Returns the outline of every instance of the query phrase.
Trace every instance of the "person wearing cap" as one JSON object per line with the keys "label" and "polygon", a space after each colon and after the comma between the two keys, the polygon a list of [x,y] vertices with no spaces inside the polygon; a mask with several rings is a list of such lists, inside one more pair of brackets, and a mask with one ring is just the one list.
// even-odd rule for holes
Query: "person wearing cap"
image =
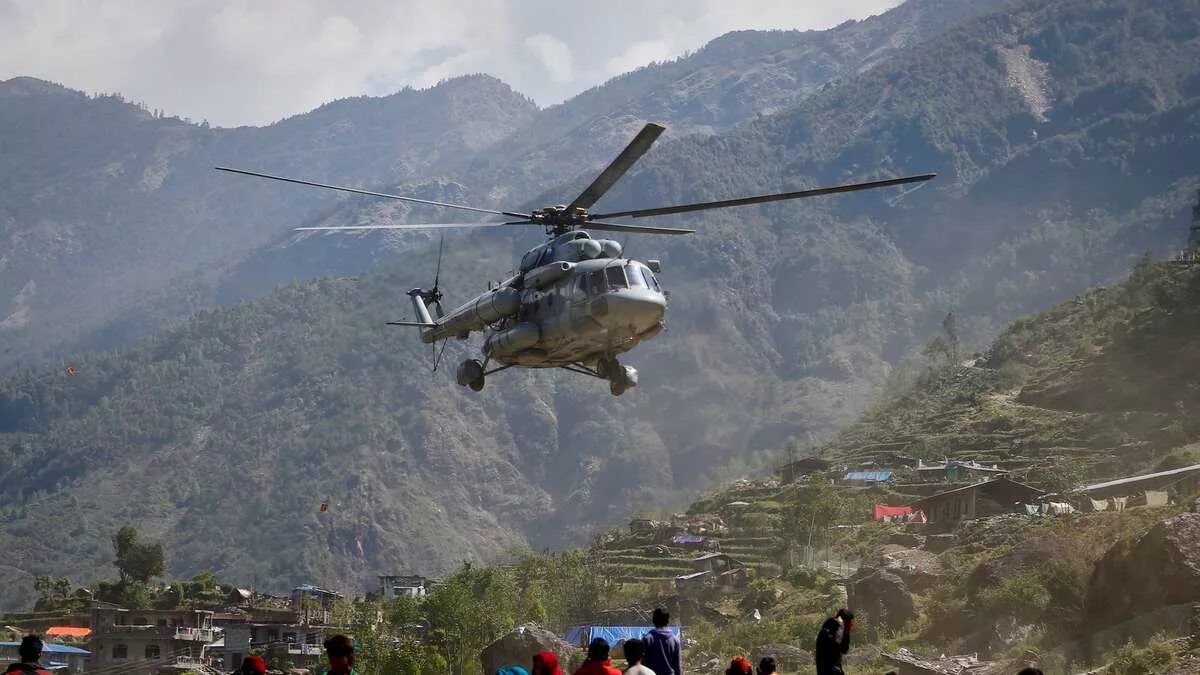
{"label": "person wearing cap", "polygon": [[251,655],[244,658],[240,667],[235,675],[266,675],[267,671],[267,665],[264,659],[260,656],[255,655]]}
{"label": "person wearing cap", "polygon": [[353,669],[355,652],[354,641],[348,636],[339,634],[328,638],[324,644],[330,667],[325,671],[325,675],[357,675],[357,671]]}
{"label": "person wearing cap", "polygon": [[838,610],[835,616],[826,620],[819,631],[815,646],[814,653],[817,675],[843,675],[842,656],[848,652],[854,620],[854,614],[847,609],[843,608]]}
{"label": "person wearing cap", "polygon": [[610,644],[603,638],[596,637],[590,642],[587,649],[587,656],[585,662],[572,675],[622,675],[620,671],[611,665],[609,658]]}
{"label": "person wearing cap", "polygon": [[51,675],[50,671],[41,666],[39,662],[43,649],[43,643],[37,635],[27,635],[22,640],[18,648],[18,653],[21,661],[12,664],[4,671],[5,675],[13,674],[28,675]]}

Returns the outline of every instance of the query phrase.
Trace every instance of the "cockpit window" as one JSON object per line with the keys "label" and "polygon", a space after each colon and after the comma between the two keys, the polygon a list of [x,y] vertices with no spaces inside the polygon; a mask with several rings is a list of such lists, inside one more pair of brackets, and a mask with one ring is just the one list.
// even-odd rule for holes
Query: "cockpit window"
{"label": "cockpit window", "polygon": [[638,266],[632,264],[627,266],[626,270],[626,274],[631,288],[635,288],[648,287],[648,286]]}
{"label": "cockpit window", "polygon": [[649,288],[653,289],[654,291],[661,292],[661,289],[656,279],[651,271],[647,268],[643,268],[641,271]]}
{"label": "cockpit window", "polygon": [[623,266],[606,266],[605,271],[608,283],[611,288],[626,288],[627,284]]}
{"label": "cockpit window", "polygon": [[588,274],[587,281],[587,291],[589,295],[598,295],[605,292],[604,270],[597,270]]}

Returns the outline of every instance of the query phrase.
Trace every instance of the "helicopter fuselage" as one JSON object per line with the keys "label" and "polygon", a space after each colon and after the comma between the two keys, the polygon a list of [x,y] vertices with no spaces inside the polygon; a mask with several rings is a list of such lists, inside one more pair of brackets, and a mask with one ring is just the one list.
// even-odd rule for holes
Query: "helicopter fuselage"
{"label": "helicopter fuselage", "polygon": [[436,320],[430,318],[417,290],[412,294],[418,315],[435,325],[422,331],[422,340],[428,344],[453,337],[465,339],[474,331],[486,333],[482,351],[486,362],[493,361],[509,366],[545,368],[594,363],[627,351],[661,332],[668,299],[649,265],[621,257],[622,247],[616,241],[592,239],[586,232],[574,231],[533,249],[523,256],[521,272]]}
{"label": "helicopter fuselage", "polygon": [[561,278],[540,288],[528,288],[522,291],[520,311],[491,328],[483,348],[484,356],[505,364],[527,367],[559,367],[575,363],[586,363],[625,352],[661,332],[668,300],[651,270],[641,262],[620,258],[605,258],[574,263]]}

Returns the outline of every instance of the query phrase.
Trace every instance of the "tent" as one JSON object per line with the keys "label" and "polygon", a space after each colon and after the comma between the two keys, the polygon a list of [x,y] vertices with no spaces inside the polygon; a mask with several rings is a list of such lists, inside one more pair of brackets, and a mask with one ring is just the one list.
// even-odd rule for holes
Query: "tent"
{"label": "tent", "polygon": [[[610,646],[614,646],[629,639],[642,637],[649,631],[654,630],[654,626],[574,626],[567,630],[564,636],[565,641],[575,646],[586,647],[589,642],[596,638],[604,638]],[[676,625],[667,627],[674,635],[682,640],[682,635],[680,627]]]}
{"label": "tent", "polygon": [[879,521],[889,517],[903,516],[913,513],[912,506],[891,506],[880,504],[875,504],[873,511],[873,519]]}

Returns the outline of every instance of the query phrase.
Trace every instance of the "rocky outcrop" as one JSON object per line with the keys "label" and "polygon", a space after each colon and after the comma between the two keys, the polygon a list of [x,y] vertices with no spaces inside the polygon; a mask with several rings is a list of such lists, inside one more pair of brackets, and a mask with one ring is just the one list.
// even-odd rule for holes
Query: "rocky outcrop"
{"label": "rocky outcrop", "polygon": [[1086,603],[1088,615],[1104,626],[1157,608],[1200,601],[1200,513],[1184,513],[1159,523],[1131,543],[1119,543],[1111,548],[1096,566],[1090,581]]}
{"label": "rocky outcrop", "polygon": [[547,650],[553,651],[558,657],[560,663],[565,669],[572,659],[577,650],[552,632],[536,624],[526,624],[513,629],[485,647],[480,656],[484,673],[493,673],[501,667],[520,665],[528,670],[536,653]]}
{"label": "rocky outcrop", "polygon": [[751,663],[755,666],[765,657],[774,657],[779,672],[806,672],[812,668],[814,662],[811,653],[794,645],[782,644],[771,644],[754,648],[751,652]]}
{"label": "rocky outcrop", "polygon": [[890,550],[882,554],[876,566],[898,576],[904,583],[907,590],[913,593],[923,593],[939,585],[947,580],[947,573],[938,556],[930,551],[914,548]]}
{"label": "rocky outcrop", "polygon": [[940,534],[931,534],[925,536],[924,547],[927,550],[934,553],[940,553],[945,551],[954,546],[956,542],[956,536],[952,533],[944,533]]}
{"label": "rocky outcrop", "polygon": [[896,574],[880,567],[861,568],[849,581],[847,585],[849,607],[854,611],[863,613],[867,617],[877,620],[879,626],[895,630],[917,616],[913,599],[904,581]]}

